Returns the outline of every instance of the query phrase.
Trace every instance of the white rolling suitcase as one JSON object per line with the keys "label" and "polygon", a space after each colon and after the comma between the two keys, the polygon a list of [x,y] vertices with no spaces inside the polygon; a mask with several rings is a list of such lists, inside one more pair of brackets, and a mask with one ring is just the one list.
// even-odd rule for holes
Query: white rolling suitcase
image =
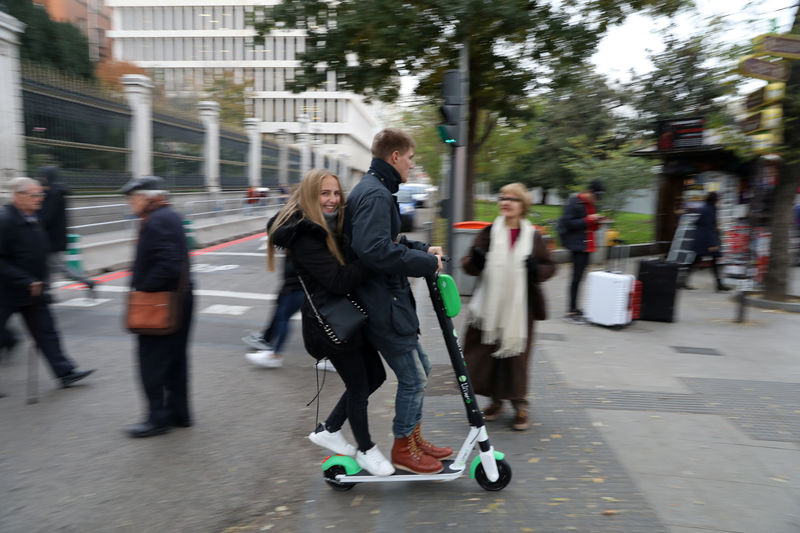
{"label": "white rolling suitcase", "polygon": [[635,276],[624,273],[625,267],[629,253],[629,247],[620,245],[618,247],[617,269],[613,271],[593,271],[588,274],[584,300],[584,317],[588,322],[605,326],[623,326],[629,324],[633,318],[631,300],[635,284]]}

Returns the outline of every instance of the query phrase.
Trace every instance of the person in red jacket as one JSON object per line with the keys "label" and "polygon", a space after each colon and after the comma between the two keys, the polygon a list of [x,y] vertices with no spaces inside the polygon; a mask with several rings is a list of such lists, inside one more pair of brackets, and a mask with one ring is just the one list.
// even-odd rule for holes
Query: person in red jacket
{"label": "person in red jacket", "polygon": [[558,224],[558,232],[563,246],[571,252],[571,260],[573,268],[571,282],[569,288],[569,307],[565,319],[577,323],[584,323],[583,313],[577,306],[579,287],[592,252],[596,251],[595,234],[603,217],[596,212],[596,202],[601,198],[605,188],[600,180],[593,180],[586,191],[571,197],[563,212]]}

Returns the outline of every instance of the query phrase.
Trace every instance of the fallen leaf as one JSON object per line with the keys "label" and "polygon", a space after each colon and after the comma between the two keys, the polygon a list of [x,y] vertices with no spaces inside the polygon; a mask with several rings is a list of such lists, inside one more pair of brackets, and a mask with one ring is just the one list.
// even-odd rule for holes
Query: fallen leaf
{"label": "fallen leaf", "polygon": [[597,478],[592,478],[592,481],[595,483],[603,483],[605,482],[605,478],[601,477],[595,477]]}
{"label": "fallen leaf", "polygon": [[538,463],[540,460],[540,458],[535,457],[528,460],[529,463]]}
{"label": "fallen leaf", "polygon": [[550,438],[554,439],[558,439],[562,438],[562,435],[558,434],[552,434],[551,433]]}
{"label": "fallen leaf", "polygon": [[611,515],[615,515],[618,514],[618,511],[609,509],[602,511],[602,514],[607,516]]}

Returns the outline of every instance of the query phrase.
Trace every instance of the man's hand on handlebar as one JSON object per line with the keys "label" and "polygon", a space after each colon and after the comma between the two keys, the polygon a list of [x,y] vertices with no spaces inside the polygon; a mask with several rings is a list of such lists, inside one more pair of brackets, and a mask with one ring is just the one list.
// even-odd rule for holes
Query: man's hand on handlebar
{"label": "man's hand on handlebar", "polygon": [[435,255],[437,258],[437,268],[436,272],[441,272],[443,268],[442,259],[443,251],[440,246],[432,246],[428,248],[427,253]]}

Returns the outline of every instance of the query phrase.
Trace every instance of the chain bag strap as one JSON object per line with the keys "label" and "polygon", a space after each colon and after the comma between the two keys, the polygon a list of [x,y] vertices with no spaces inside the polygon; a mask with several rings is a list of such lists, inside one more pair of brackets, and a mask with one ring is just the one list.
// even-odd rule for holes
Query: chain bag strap
{"label": "chain bag strap", "polygon": [[331,342],[338,345],[348,342],[352,337],[366,322],[368,315],[361,305],[351,298],[349,294],[344,296],[335,296],[330,298],[319,308],[315,305],[303,279],[298,272],[298,278],[316,318],[320,326]]}

